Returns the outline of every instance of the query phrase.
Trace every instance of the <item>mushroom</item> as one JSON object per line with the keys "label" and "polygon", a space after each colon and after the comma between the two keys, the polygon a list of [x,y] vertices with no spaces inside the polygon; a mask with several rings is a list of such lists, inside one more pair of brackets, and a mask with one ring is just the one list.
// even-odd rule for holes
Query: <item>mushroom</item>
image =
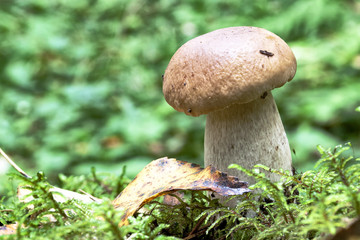
{"label": "mushroom", "polygon": [[[255,180],[235,169],[227,169],[230,164],[235,163],[247,168],[251,168],[256,164],[263,164],[271,168],[278,169],[291,170],[291,152],[284,128],[276,105],[270,90],[283,86],[287,82],[293,79],[296,71],[296,59],[289,46],[278,36],[264,29],[255,27],[231,27],[213,31],[190,40],[178,49],[171,59],[166,69],[163,79],[163,91],[166,101],[176,110],[192,116],[207,114],[204,145],[205,166],[212,165],[221,171],[225,171],[253,184]],[[280,179],[279,175],[267,173],[271,180],[275,181]]]}

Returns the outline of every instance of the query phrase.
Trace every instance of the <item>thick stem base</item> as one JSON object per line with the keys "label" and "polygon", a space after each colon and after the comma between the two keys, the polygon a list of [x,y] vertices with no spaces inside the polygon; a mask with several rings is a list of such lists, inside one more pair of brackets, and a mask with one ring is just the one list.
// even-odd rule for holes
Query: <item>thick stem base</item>
{"label": "thick stem base", "polygon": [[[262,164],[275,169],[291,170],[291,154],[289,145],[283,125],[274,100],[270,91],[265,98],[261,98],[245,104],[237,104],[233,105],[228,108],[208,114],[207,119],[205,133],[205,166],[212,165],[218,169],[238,177],[243,181],[247,181],[251,184],[254,183],[254,179],[235,169],[227,169],[230,164],[235,163],[244,167],[250,169],[257,164]],[[281,176],[274,174],[266,173],[272,181],[279,180]]]}

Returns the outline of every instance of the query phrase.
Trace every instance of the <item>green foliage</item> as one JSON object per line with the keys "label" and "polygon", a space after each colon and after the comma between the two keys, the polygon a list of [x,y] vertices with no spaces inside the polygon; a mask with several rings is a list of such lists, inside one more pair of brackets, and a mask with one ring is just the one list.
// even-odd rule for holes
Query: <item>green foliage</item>
{"label": "green foliage", "polygon": [[201,226],[202,221],[198,221],[197,217],[204,211],[210,209],[214,209],[220,206],[218,199],[211,199],[205,192],[199,191],[185,191],[185,196],[182,198],[176,195],[170,194],[174,197],[178,199],[179,203],[174,205],[168,205],[156,200],[151,202],[152,203],[148,205],[150,210],[148,214],[154,218],[154,223],[159,225],[166,224],[170,227],[163,230],[163,234],[184,238],[190,235]]}
{"label": "green foliage", "polygon": [[[69,200],[65,202],[59,202],[55,200],[54,196],[61,193],[53,191],[49,191],[52,187],[47,181],[43,173],[39,172],[35,177],[29,179],[17,174],[12,174],[13,178],[20,179],[25,188],[32,191],[25,197],[33,197],[31,201],[24,203],[16,201],[9,205],[0,204],[1,212],[0,221],[2,225],[14,223],[18,224],[16,234],[7,236],[7,239],[89,239],[97,238],[100,239],[123,239],[131,234],[134,239],[176,239],[172,237],[158,236],[160,231],[170,225],[162,224],[153,228],[153,218],[150,216],[140,216],[130,218],[130,224],[119,228],[118,225],[121,219],[123,213],[119,210],[115,210],[110,200],[106,200],[102,203],[85,204],[77,200]],[[91,175],[85,178],[66,178],[66,184],[72,182],[76,185],[81,181],[88,185],[88,189],[94,188],[94,181],[100,189],[106,182],[106,178],[94,180],[94,172]],[[104,193],[102,199],[110,198],[113,195]],[[11,205],[11,209],[7,208]]]}
{"label": "green foliage", "polygon": [[[106,201],[101,204],[86,204],[73,200],[61,203],[54,200],[55,192],[50,192],[51,185],[47,182],[43,172],[30,179],[17,175],[13,176],[21,180],[32,193],[33,200],[26,203],[15,201],[6,204],[3,199],[0,205],[0,222],[3,224],[15,222],[19,223],[16,234],[9,237],[16,239],[123,239],[127,238],[134,239],[224,239],[318,239],[327,235],[335,233],[338,228],[345,227],[349,219],[360,217],[360,158],[355,158],[349,155],[353,149],[349,143],[344,146],[337,146],[333,150],[317,146],[321,157],[316,165],[316,169],[293,175],[282,170],[276,170],[260,165],[251,170],[245,169],[235,164],[231,166],[255,178],[257,182],[252,186],[253,192],[235,198],[239,201],[236,207],[226,207],[216,199],[204,192],[186,191],[183,199],[177,195],[171,195],[179,200],[179,205],[165,205],[160,198],[154,200],[141,209],[135,216],[129,218],[129,225],[118,228],[118,224],[121,220],[122,212],[113,208],[110,201],[105,199],[113,199],[113,194],[106,191],[107,188],[116,189],[120,184],[122,189],[128,182],[123,176],[120,181],[110,184],[108,180],[118,177],[93,173],[83,177],[68,177],[63,180],[65,186],[71,186],[72,181],[75,189],[78,185],[97,194]],[[283,177],[280,181],[274,183],[265,177],[264,171],[270,171]]]}
{"label": "green foliage", "polygon": [[59,177],[62,187],[63,188],[72,191],[78,191],[79,189],[94,196],[100,196],[105,197],[110,199],[114,199],[126,186],[131,180],[125,176],[125,168],[124,166],[122,173],[118,175],[106,173],[98,173],[93,167],[91,170],[91,174],[87,175],[73,176],[65,176],[64,174],[60,174]]}
{"label": "green foliage", "polygon": [[353,110],[359,103],[360,97],[358,93],[360,72],[359,53],[359,1],[317,0],[294,1],[286,0],[267,0],[257,1],[243,0],[185,1],[163,0],[150,1],[138,0],[108,0],[78,1],[60,0],[49,1],[41,0],[2,0],[0,6],[0,76],[1,82],[0,103],[0,146],[23,166],[36,172],[40,169],[47,172],[50,179],[55,180],[59,173],[80,175],[88,172],[91,164],[101,171],[119,173],[124,165],[128,166],[129,177],[133,177],[151,160],[165,156],[202,163],[203,136],[205,117],[190,118],[173,110],[163,99],[161,89],[162,82],[161,77],[173,53],[186,41],[196,36],[222,27],[250,25],[268,28],[286,40],[295,52],[299,65],[296,77],[293,81],[274,93],[291,145],[296,150],[295,165],[304,169],[310,169],[318,155],[312,146],[319,144],[331,147],[339,142],[352,141],[356,150],[360,144],[356,129],[360,118]]}
{"label": "green foliage", "polygon": [[[0,145],[25,168],[46,171],[52,181],[61,173],[58,181],[64,188],[76,191],[80,189],[104,199],[113,199],[130,180],[123,174],[125,164],[130,179],[151,160],[165,155],[202,164],[204,117],[190,118],[176,112],[164,101],[161,91],[161,75],[172,55],[181,44],[198,35],[223,27],[246,25],[265,27],[282,37],[294,50],[298,63],[297,75],[293,81],[274,93],[292,147],[295,151],[294,164],[305,172],[295,176],[279,171],[285,177],[281,183],[270,183],[258,169],[273,171],[262,165],[251,171],[236,167],[259,180],[255,187],[263,190],[243,197],[236,210],[223,207],[203,193],[187,193],[187,198],[179,205],[167,207],[158,201],[152,203],[150,212],[140,213],[130,220],[130,225],[120,229],[115,226],[121,216],[120,212],[114,211],[108,201],[101,205],[89,206],[76,202],[57,203],[48,191],[50,187],[42,173],[31,179],[23,179],[32,191],[34,210],[26,210],[24,204],[4,198],[0,204],[0,223],[13,222],[23,223],[25,227],[19,227],[15,238],[60,239],[122,238],[127,235],[137,239],[165,239],[169,236],[186,237],[192,232],[202,238],[227,236],[246,239],[254,238],[261,239],[283,236],[288,239],[314,239],[325,233],[333,233],[337,227],[345,225],[344,218],[359,216],[359,162],[343,154],[348,145],[332,151],[319,147],[318,152],[312,147],[318,144],[332,146],[339,142],[351,141],[353,152],[359,151],[360,141],[358,134],[359,112],[360,42],[360,18],[358,1],[318,0],[293,1],[287,0],[268,0],[260,1],[240,0],[188,1],[160,0],[155,1],[97,0],[90,1],[2,0],[0,6],[0,76],[1,82],[0,103]],[[79,175],[89,172],[90,165],[101,171],[113,174],[99,174],[94,170],[88,175]],[[312,170],[314,159],[322,155],[316,170]],[[57,221],[53,222],[46,216],[50,212]]]}
{"label": "green foliage", "polygon": [[[214,210],[206,210],[202,215],[207,216],[206,221],[211,221],[212,215],[217,214],[222,215],[210,227],[214,227],[226,218],[227,224],[223,230],[224,234],[241,239],[314,239],[327,234],[334,234],[338,228],[346,226],[346,219],[360,217],[360,195],[359,191],[360,177],[360,158],[346,157],[344,152],[350,149],[350,145],[338,146],[332,151],[319,146],[318,149],[322,158],[318,161],[316,170],[312,170],[293,176],[287,172],[270,169],[266,166],[258,165],[254,170],[247,170],[236,164],[229,166],[244,172],[258,181],[251,188],[257,191],[241,198],[241,201],[235,209],[222,208]],[[270,182],[259,169],[273,172],[283,176],[282,181],[275,183]]]}

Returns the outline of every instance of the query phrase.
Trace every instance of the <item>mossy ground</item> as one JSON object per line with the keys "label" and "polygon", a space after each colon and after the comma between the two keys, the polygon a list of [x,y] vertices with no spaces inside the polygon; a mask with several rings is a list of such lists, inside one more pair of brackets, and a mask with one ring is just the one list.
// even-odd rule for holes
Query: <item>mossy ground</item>
{"label": "mossy ground", "polygon": [[[74,200],[61,203],[55,201],[53,195],[48,191],[51,187],[43,173],[39,173],[30,180],[19,175],[11,175],[10,180],[13,184],[19,182],[31,189],[34,200],[28,203],[20,203],[15,196],[15,191],[9,191],[9,196],[3,197],[0,207],[0,220],[3,225],[14,223],[19,224],[15,234],[4,236],[8,239],[178,239],[320,239],[325,236],[336,232],[338,228],[344,227],[349,220],[360,216],[360,166],[359,159],[349,156],[352,147],[348,144],[344,146],[338,146],[331,150],[317,147],[322,156],[316,165],[315,169],[294,175],[278,170],[273,170],[260,165],[251,170],[244,169],[237,165],[230,166],[257,178],[257,183],[251,188],[261,190],[241,196],[241,200],[236,208],[229,208],[224,206],[205,192],[186,191],[183,198],[178,197],[180,204],[170,206],[163,203],[161,198],[155,200],[148,204],[134,216],[129,218],[129,225],[119,228],[117,223],[121,220],[122,212],[112,207],[111,201],[129,182],[124,172],[118,176],[107,174],[98,174],[94,169],[88,176],[72,176],[68,177],[61,175],[62,188],[75,191],[80,189],[104,200],[102,204],[93,204],[87,205]],[[284,177],[277,183],[270,182],[259,169],[276,172]],[[34,205],[32,209],[26,208],[30,205]]]}

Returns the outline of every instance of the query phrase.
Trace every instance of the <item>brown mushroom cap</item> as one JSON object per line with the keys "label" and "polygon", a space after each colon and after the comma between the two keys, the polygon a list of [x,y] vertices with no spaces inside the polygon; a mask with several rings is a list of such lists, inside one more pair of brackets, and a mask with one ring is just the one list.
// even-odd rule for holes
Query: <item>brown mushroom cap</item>
{"label": "brown mushroom cap", "polygon": [[294,77],[296,70],[296,59],[289,46],[278,36],[264,29],[255,27],[230,27],[211,32],[192,39],[179,48],[170,61],[164,75],[163,90],[166,101],[175,109],[188,115],[197,116],[225,108],[233,104],[247,103],[261,96],[266,92],[283,85]]}

